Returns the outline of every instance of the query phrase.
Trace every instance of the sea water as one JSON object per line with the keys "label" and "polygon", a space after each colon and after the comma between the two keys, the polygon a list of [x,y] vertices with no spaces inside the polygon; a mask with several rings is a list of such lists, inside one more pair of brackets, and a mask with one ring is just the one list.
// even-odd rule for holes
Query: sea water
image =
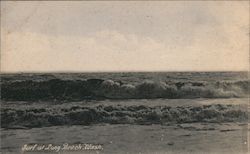
{"label": "sea water", "polygon": [[[160,72],[152,73],[81,73],[33,74],[1,74],[1,140],[2,138],[1,149],[3,153],[21,153],[24,144],[37,144],[47,146],[51,144],[58,148],[64,144],[74,145],[79,144],[101,145],[102,149],[96,150],[86,150],[87,153],[97,152],[102,153],[198,153],[202,152],[215,153],[247,153],[247,135],[249,91],[249,80],[246,72]],[[83,151],[66,151],[61,150],[60,153],[82,153]]]}

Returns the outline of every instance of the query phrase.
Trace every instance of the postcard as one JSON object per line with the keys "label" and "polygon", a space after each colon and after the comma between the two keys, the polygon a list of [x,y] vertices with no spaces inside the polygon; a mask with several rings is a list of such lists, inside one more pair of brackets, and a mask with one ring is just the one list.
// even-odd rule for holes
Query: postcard
{"label": "postcard", "polygon": [[79,1],[1,1],[1,108],[1,154],[10,154],[127,154],[244,154],[249,153],[249,89],[250,85],[249,72],[249,18],[250,5],[249,1],[121,1]]}

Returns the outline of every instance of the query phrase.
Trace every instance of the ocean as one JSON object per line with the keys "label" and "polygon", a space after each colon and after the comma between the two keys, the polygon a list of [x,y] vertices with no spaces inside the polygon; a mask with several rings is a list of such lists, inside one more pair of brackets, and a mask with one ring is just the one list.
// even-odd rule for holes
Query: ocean
{"label": "ocean", "polygon": [[[248,72],[126,72],[117,72],[115,73],[35,73],[1,74],[1,153],[40,153],[36,150],[22,150],[25,144],[51,145],[47,150],[42,149],[41,153],[108,153],[187,153],[248,153],[248,115],[249,91],[250,81],[248,77]],[[100,145],[101,149],[84,150],[74,149],[62,149],[64,144],[77,145],[89,144]],[[54,150],[52,145],[59,147],[59,151]]]}

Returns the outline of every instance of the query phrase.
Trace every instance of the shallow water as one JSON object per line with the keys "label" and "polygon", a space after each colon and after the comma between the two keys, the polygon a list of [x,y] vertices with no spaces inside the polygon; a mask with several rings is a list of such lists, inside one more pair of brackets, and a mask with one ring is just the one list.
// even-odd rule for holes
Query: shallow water
{"label": "shallow water", "polygon": [[[48,144],[52,143],[55,145],[87,143],[94,144],[101,144],[104,149],[97,152],[102,153],[113,154],[128,153],[140,153],[145,154],[158,153],[158,154],[173,153],[247,153],[247,136],[249,131],[247,125],[247,119],[239,120],[240,117],[232,116],[233,123],[222,119],[219,115],[217,121],[209,121],[204,122],[205,117],[201,121],[191,122],[183,121],[161,122],[165,119],[147,119],[144,123],[138,123],[134,122],[129,124],[123,121],[124,124],[111,124],[106,121],[77,125],[67,124],[67,123],[57,126],[48,127],[40,124],[38,128],[14,126],[5,129],[1,128],[2,150],[3,153],[19,153],[23,145],[32,143],[41,144]],[[248,99],[244,98],[232,99],[183,99],[177,100],[155,99],[149,100],[145,99],[139,100],[118,100],[86,101],[66,103],[36,102],[2,102],[2,109],[12,109],[25,111],[39,109],[46,109],[51,111],[51,115],[61,114],[62,109],[76,109],[68,112],[82,112],[81,107],[95,109],[101,106],[106,107],[112,107],[111,113],[121,112],[123,107],[127,113],[129,108],[136,109],[130,112],[130,118],[138,117],[135,113],[139,114],[141,109],[137,110],[139,105],[149,112],[159,108],[169,107],[174,110],[182,108],[184,109],[207,106],[201,111],[209,107],[212,113],[222,107],[226,108],[217,112],[221,114],[225,111],[232,110],[247,113]],[[78,151],[67,151],[61,150],[60,153],[96,153],[96,150]],[[160,120],[160,123],[155,124],[155,120]],[[172,118],[177,118],[177,114]],[[25,124],[22,120],[20,124]],[[32,123],[35,121],[27,121]],[[212,118],[214,117],[209,117],[208,120]],[[32,152],[35,154],[39,152]],[[196,112],[192,112],[194,115]]]}
{"label": "shallow water", "polygon": [[[103,149],[98,151],[101,153],[114,154],[133,153],[152,154],[157,153],[161,154],[170,153],[241,153],[247,153],[247,129],[247,125],[240,123],[225,123],[221,124],[211,123],[190,123],[188,124],[175,124],[167,126],[161,125],[104,125],[82,126],[61,126],[38,128],[34,128],[26,130],[21,129],[15,130],[2,130],[2,153],[11,152],[16,153],[20,151],[24,143],[34,143],[47,144],[52,143],[55,145],[62,145],[65,143],[71,144],[82,143],[101,144]],[[60,153],[87,153],[96,152],[95,150],[83,151],[67,151],[61,150]]]}
{"label": "shallow water", "polygon": [[92,101],[70,102],[63,103],[47,102],[2,102],[1,108],[2,126],[4,128],[18,128],[29,127],[27,128],[42,127],[64,125],[86,125],[106,123],[109,124],[156,124],[179,123],[204,122],[247,122],[248,116],[248,98],[232,98],[230,99],[151,99],[129,100],[112,100]]}

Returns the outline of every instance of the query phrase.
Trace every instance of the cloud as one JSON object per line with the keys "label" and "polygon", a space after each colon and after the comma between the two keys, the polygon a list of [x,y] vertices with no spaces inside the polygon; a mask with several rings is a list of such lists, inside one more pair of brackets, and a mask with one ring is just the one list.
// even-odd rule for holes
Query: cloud
{"label": "cloud", "polygon": [[247,67],[248,63],[242,60],[247,56],[247,52],[241,54],[237,53],[229,53],[232,55],[228,55],[228,51],[223,46],[219,46],[215,49],[207,44],[205,48],[203,43],[199,40],[190,47],[184,47],[173,45],[168,45],[163,42],[155,40],[149,37],[143,37],[132,34],[124,34],[117,31],[112,31],[106,30],[93,33],[85,37],[62,37],[50,36],[37,33],[26,32],[24,33],[13,32],[5,35],[2,44],[2,71],[86,71],[163,71],[168,70],[172,71],[181,70],[243,70]]}
{"label": "cloud", "polygon": [[47,1],[45,2],[2,2],[1,11],[2,16],[1,21],[1,69],[4,71],[175,71],[240,70],[248,70],[249,66],[249,2],[228,1],[214,2],[162,2],[90,2],[57,2]]}

